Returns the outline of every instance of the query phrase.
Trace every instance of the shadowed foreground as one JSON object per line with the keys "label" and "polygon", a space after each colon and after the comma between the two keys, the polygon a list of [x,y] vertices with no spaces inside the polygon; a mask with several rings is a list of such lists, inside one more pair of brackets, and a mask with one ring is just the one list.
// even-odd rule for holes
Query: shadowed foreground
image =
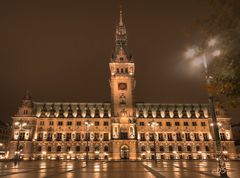
{"label": "shadowed foreground", "polygon": [[[26,161],[24,162],[20,162],[16,165],[12,162],[0,162],[0,177],[22,178],[31,177],[37,178],[38,177],[63,177],[61,178],[69,177],[67,178],[76,177],[81,178],[98,177],[105,178],[109,177],[120,178],[136,178],[145,177],[150,178],[157,177],[161,178],[164,177],[168,178],[175,177],[191,178],[196,177],[217,177],[216,168],[216,162],[212,161],[207,162],[205,161],[169,161],[159,162],[155,164],[151,162],[129,162],[125,161],[119,162],[89,162],[87,166],[85,162],[73,161]],[[238,178],[240,174],[240,162],[227,162],[228,176],[232,178]]]}

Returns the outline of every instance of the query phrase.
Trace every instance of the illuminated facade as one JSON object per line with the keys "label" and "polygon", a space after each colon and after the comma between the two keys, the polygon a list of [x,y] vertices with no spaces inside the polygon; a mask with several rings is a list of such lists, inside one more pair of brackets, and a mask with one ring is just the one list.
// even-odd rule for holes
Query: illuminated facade
{"label": "illuminated facade", "polygon": [[[112,160],[127,159],[133,160],[158,159],[200,159],[215,158],[215,145],[211,125],[211,119],[208,113],[208,104],[174,104],[152,103],[136,103],[133,97],[136,83],[135,78],[135,64],[132,56],[128,53],[126,28],[122,19],[122,14],[120,11],[120,20],[116,30],[115,50],[113,55],[109,64],[110,70],[111,103],[42,103],[33,101],[28,93],[24,98],[18,112],[13,118],[12,140],[10,143],[10,155],[11,159],[17,152],[25,159],[86,159],[88,154],[90,159],[108,159]],[[219,123],[220,131],[224,153],[228,158],[235,158],[235,150],[230,123],[231,118],[227,117],[222,109],[218,105],[216,110]]]}

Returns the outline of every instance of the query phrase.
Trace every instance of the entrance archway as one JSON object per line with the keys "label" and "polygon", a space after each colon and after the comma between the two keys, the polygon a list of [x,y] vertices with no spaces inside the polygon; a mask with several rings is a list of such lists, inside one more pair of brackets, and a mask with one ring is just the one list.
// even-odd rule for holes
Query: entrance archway
{"label": "entrance archway", "polygon": [[121,145],[120,153],[121,159],[129,159],[129,147],[127,145],[123,145],[122,147]]}

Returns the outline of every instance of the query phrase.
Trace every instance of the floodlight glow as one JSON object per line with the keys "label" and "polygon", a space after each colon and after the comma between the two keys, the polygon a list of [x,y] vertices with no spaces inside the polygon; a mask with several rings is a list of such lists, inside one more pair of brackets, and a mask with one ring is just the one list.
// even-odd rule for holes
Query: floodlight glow
{"label": "floodlight glow", "polygon": [[185,54],[186,58],[191,58],[195,56],[197,52],[196,49],[192,48],[191,48],[187,50]]}
{"label": "floodlight glow", "polygon": [[215,57],[220,56],[221,55],[221,51],[220,50],[216,50],[211,54]]}
{"label": "floodlight glow", "polygon": [[212,40],[211,38],[208,42],[208,46],[211,47],[215,46],[217,42],[217,41],[214,37]]}

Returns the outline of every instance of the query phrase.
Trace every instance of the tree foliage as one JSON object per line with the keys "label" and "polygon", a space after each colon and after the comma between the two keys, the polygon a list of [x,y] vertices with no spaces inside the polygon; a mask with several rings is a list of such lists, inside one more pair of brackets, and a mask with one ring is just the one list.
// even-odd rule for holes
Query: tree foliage
{"label": "tree foliage", "polygon": [[220,48],[222,52],[220,58],[212,62],[210,66],[210,70],[213,76],[214,83],[218,94],[226,97],[227,101],[236,106],[236,105],[240,104],[240,0],[208,0],[211,8],[211,14],[208,18],[206,22],[204,22],[203,28],[205,33],[209,37],[217,37],[219,45],[218,48]]}

